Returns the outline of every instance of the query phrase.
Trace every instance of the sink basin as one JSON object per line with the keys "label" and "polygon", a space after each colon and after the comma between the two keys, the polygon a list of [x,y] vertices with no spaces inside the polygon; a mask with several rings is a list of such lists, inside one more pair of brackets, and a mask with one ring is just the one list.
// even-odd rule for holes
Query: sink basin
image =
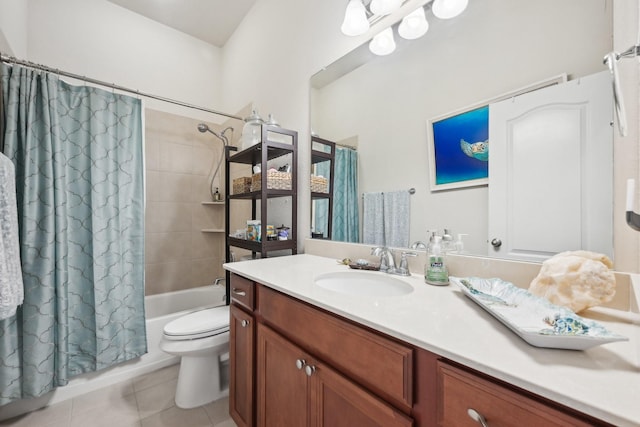
{"label": "sink basin", "polygon": [[314,279],[315,285],[331,291],[344,294],[358,296],[366,296],[387,297],[404,295],[413,292],[413,287],[409,284],[403,281],[383,273],[372,273],[351,271],[341,272],[329,273],[318,276]]}

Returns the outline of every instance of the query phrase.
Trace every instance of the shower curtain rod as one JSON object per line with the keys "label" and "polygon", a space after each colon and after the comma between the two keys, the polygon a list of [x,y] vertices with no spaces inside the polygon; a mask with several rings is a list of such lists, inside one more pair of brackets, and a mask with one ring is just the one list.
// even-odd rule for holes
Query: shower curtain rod
{"label": "shower curtain rod", "polygon": [[138,90],[131,89],[111,83],[64,71],[28,61],[22,60],[0,53],[0,60],[6,63],[22,65],[27,67],[36,69],[75,79],[121,91],[181,106],[206,112],[226,117],[243,121],[242,117],[202,107],[176,100],[156,95],[145,93]]}

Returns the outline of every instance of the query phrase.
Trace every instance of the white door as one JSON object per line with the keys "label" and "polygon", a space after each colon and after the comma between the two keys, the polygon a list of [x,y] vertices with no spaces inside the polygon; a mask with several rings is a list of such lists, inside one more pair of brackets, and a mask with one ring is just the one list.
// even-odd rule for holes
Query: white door
{"label": "white door", "polygon": [[489,164],[489,226],[488,253],[499,257],[535,261],[541,261],[561,251],[583,249],[613,255],[612,230],[613,183],[612,168],[613,156],[612,105],[611,77],[607,71],[536,91],[490,105],[489,124],[490,157]]}

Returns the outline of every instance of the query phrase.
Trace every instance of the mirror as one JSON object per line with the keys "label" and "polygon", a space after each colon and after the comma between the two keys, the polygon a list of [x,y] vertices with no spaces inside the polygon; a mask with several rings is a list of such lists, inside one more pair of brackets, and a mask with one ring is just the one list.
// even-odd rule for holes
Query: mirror
{"label": "mirror", "polygon": [[[322,138],[358,148],[358,194],[415,188],[415,194],[411,196],[410,242],[427,241],[427,230],[449,229],[452,235],[465,233],[465,253],[490,256],[488,241],[488,186],[469,187],[433,192],[430,187],[427,125],[430,119],[448,114],[561,74],[573,80],[605,70],[603,55],[612,50],[612,2],[608,0],[538,0],[473,0],[463,14],[451,20],[437,20],[426,5],[429,31],[419,40],[406,41],[395,35],[398,47],[394,53],[380,58],[370,54],[366,43],[313,76],[311,80],[311,129]],[[606,164],[607,173],[613,174],[613,164]]]}

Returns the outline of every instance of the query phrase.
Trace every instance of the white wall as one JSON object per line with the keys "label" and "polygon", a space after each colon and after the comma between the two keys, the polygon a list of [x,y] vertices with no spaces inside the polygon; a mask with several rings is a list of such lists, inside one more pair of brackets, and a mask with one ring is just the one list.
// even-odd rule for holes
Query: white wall
{"label": "white wall", "polygon": [[[29,7],[27,24],[28,54],[26,59],[80,75],[87,76],[133,89],[217,110],[221,110],[221,49],[150,20],[104,0],[28,0]],[[147,101],[150,108],[218,122],[222,118],[156,101]]]}
{"label": "white wall", "polygon": [[18,57],[25,57],[27,53],[27,24],[26,26],[27,17],[28,3],[23,0],[2,0],[0,3],[0,52]]}

